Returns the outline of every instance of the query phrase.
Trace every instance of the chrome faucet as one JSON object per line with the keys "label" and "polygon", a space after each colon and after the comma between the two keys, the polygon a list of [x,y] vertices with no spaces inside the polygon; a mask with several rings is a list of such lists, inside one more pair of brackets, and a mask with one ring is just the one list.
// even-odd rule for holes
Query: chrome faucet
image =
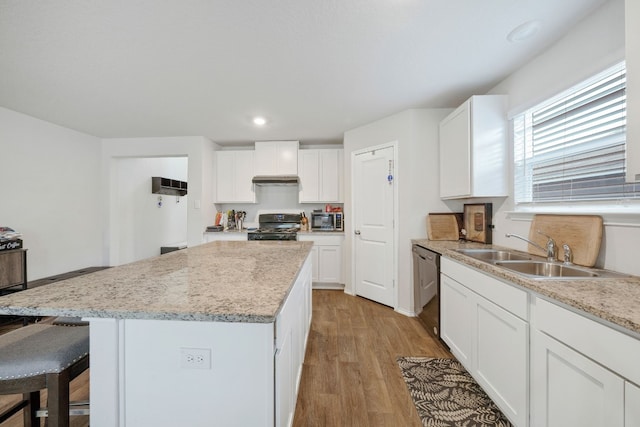
{"label": "chrome faucet", "polygon": [[573,257],[572,252],[570,247],[566,242],[564,245],[563,243],[564,260],[564,264],[572,264],[572,259]]}
{"label": "chrome faucet", "polygon": [[508,233],[505,234],[506,237],[515,237],[522,240],[527,242],[532,245],[546,252],[548,261],[556,261],[556,248],[555,241],[551,237],[546,235],[539,230],[537,230],[538,233],[548,238],[547,242],[546,247],[544,247],[522,236],[516,234]]}

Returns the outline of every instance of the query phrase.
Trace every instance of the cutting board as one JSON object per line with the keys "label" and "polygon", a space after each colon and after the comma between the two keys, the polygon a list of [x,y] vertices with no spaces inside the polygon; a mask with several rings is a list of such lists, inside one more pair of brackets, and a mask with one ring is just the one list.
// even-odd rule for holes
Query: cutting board
{"label": "cutting board", "polygon": [[459,240],[459,232],[462,219],[462,213],[430,213],[427,217],[427,231],[429,240],[448,240],[455,241]]}
{"label": "cutting board", "polygon": [[[545,247],[548,239],[536,231],[540,230],[543,233],[553,238],[557,246],[558,259],[563,261],[563,244],[568,244],[572,251],[574,264],[590,267],[594,266],[598,257],[602,240],[603,226],[602,217],[594,215],[561,215],[540,214],[534,215],[529,234],[529,239]],[[532,245],[528,245],[529,253],[546,256],[546,253]]]}

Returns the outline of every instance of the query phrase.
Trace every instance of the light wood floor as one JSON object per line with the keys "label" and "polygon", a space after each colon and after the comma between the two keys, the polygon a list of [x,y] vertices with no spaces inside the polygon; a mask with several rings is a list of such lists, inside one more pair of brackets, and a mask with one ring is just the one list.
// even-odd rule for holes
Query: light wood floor
{"label": "light wood floor", "polygon": [[311,426],[353,426],[371,427],[422,426],[401,375],[395,358],[403,356],[453,357],[448,351],[425,331],[420,320],[396,313],[392,309],[362,298],[347,295],[340,291],[313,290],[313,318],[294,421],[294,427]]}
{"label": "light wood floor", "polygon": [[[396,360],[398,356],[452,357],[446,349],[426,332],[419,319],[407,317],[396,313],[392,309],[362,298],[346,295],[342,291],[313,290],[313,320],[305,360],[294,422],[295,427],[327,426],[373,427],[422,426],[401,375]],[[88,399],[88,371],[72,381],[72,400]],[[1,427],[22,427],[22,415],[18,414]],[[85,427],[89,425],[87,417],[72,417],[72,427]],[[0,396],[0,411],[16,398],[8,396]]]}

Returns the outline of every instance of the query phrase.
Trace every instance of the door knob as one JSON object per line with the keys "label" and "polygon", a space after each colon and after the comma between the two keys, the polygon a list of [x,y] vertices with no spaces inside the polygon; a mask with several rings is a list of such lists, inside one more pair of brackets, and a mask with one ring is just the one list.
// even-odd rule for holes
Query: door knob
{"label": "door knob", "polygon": [[356,235],[360,235],[361,234],[360,230],[355,230],[354,233]]}

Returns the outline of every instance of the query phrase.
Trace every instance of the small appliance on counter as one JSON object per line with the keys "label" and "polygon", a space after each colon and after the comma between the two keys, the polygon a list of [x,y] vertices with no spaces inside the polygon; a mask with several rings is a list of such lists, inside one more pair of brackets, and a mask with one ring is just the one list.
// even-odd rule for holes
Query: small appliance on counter
{"label": "small appliance on counter", "polygon": [[311,222],[310,229],[313,231],[344,231],[344,214],[341,212],[322,212],[312,211],[310,220]]}

